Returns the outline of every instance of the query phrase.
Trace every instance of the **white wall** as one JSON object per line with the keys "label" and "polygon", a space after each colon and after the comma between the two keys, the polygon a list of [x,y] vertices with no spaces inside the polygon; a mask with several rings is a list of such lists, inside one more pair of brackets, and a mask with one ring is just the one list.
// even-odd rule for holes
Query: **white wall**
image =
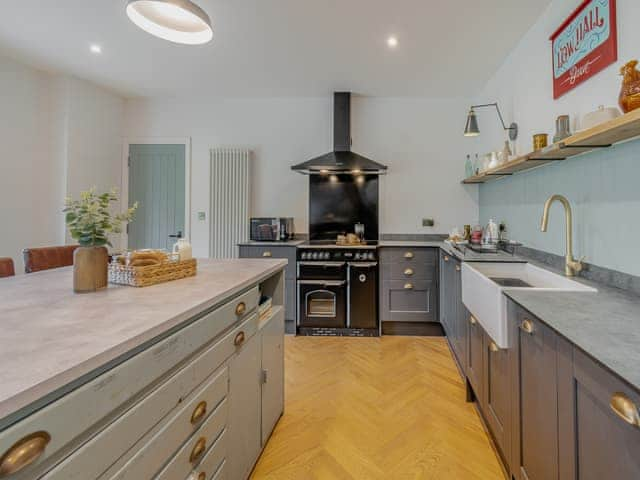
{"label": "white wall", "polygon": [[[292,165],[329,151],[332,147],[332,96],[328,94],[326,98],[272,98],[226,99],[195,97],[169,99],[129,100],[126,107],[126,131],[128,137],[192,137],[192,241],[196,255],[208,255],[209,149],[218,146],[248,146],[255,152],[253,172],[251,211],[253,216],[294,216],[297,232],[307,232],[308,214],[308,178],[290,170]],[[462,187],[459,182],[463,175],[465,146],[461,141],[461,131],[468,102],[459,100],[387,99],[354,97],[352,112],[352,131],[354,139],[353,150],[389,165],[390,171],[381,188],[381,233],[445,233],[453,225],[473,222],[478,219],[476,187]],[[435,217],[437,226],[432,229],[420,227],[422,217]],[[197,221],[197,211],[207,212],[207,221]]]}
{"label": "white wall", "polygon": [[[572,203],[574,215],[574,239],[576,256],[586,256],[587,262],[640,276],[640,264],[635,243],[620,239],[636,239],[640,234],[637,213],[640,209],[640,194],[636,184],[640,167],[637,160],[640,142],[635,141],[611,148],[579,156],[522,174],[488,183],[480,187],[480,212],[483,223],[491,216],[498,221],[506,221],[511,237],[522,241],[529,246],[561,255],[565,253],[564,216],[559,205],[553,208],[547,233],[540,232],[539,224],[544,202],[549,195],[556,193],[565,194]],[[602,105],[617,106],[621,82],[618,68],[629,60],[638,57],[640,41],[640,3],[636,0],[617,0],[618,20],[618,61],[559,99],[553,101],[550,44],[549,37],[577,5],[577,1],[555,0],[512,52],[509,57],[485,87],[478,101],[499,101],[509,122],[514,119],[520,124],[521,132],[517,143],[519,152],[531,151],[531,134],[545,132],[553,136],[555,118],[561,114],[569,114],[573,121],[572,129],[576,129],[576,119]],[[488,151],[501,143],[502,135],[496,128],[495,112],[483,112],[479,118],[481,131],[481,151]]]}
{"label": "white wall", "polygon": [[124,99],[90,83],[71,77],[43,72],[6,57],[0,56],[0,143],[4,148],[0,168],[0,223],[2,230],[0,237],[0,255],[13,257],[17,273],[23,271],[22,248],[65,244],[65,230],[62,211],[65,196],[96,185],[100,188],[119,187],[121,182],[121,153]]}

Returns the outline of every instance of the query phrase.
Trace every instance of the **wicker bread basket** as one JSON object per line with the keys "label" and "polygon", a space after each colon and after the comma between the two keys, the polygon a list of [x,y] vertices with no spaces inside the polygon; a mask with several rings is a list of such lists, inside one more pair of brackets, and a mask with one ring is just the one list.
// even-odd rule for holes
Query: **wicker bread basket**
{"label": "wicker bread basket", "polygon": [[127,285],[137,287],[144,287],[175,280],[191,277],[196,275],[197,267],[196,259],[192,259],[180,261],[168,261],[157,265],[141,266],[137,267],[127,266],[117,263],[109,263],[109,282],[114,284]]}

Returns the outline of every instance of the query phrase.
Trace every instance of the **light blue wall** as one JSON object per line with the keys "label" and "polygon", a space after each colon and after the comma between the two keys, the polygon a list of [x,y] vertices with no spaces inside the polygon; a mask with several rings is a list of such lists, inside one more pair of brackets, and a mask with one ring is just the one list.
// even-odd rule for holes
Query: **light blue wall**
{"label": "light blue wall", "polygon": [[479,186],[480,218],[484,225],[490,217],[498,222],[505,221],[511,238],[537,249],[561,255],[565,253],[564,215],[561,205],[555,204],[551,209],[548,233],[540,232],[540,221],[545,200],[554,193],[565,195],[572,204],[574,216],[574,252],[576,256],[586,256],[586,262],[635,275],[640,275],[640,141],[636,140],[573,158]]}

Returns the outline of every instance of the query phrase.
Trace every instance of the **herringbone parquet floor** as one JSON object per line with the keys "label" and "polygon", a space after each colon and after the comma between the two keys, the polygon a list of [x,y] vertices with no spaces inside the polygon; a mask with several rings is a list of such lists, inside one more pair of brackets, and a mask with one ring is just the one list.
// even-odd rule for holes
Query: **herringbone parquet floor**
{"label": "herringbone parquet floor", "polygon": [[252,479],[305,480],[321,479],[394,480],[414,479],[435,480],[489,480],[505,478],[489,439],[483,428],[473,405],[465,403],[465,391],[444,338],[386,336],[378,338],[289,337],[285,340],[286,383],[285,414],[281,419],[254,470]]}

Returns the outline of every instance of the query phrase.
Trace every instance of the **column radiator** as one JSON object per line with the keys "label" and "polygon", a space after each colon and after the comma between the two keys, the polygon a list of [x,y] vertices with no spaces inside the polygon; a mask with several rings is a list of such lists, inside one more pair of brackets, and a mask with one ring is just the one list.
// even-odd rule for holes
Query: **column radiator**
{"label": "column radiator", "polygon": [[249,230],[249,211],[250,161],[251,153],[249,149],[235,148],[217,148],[211,149],[210,204],[210,258],[231,258],[238,257],[237,243],[248,240]]}

